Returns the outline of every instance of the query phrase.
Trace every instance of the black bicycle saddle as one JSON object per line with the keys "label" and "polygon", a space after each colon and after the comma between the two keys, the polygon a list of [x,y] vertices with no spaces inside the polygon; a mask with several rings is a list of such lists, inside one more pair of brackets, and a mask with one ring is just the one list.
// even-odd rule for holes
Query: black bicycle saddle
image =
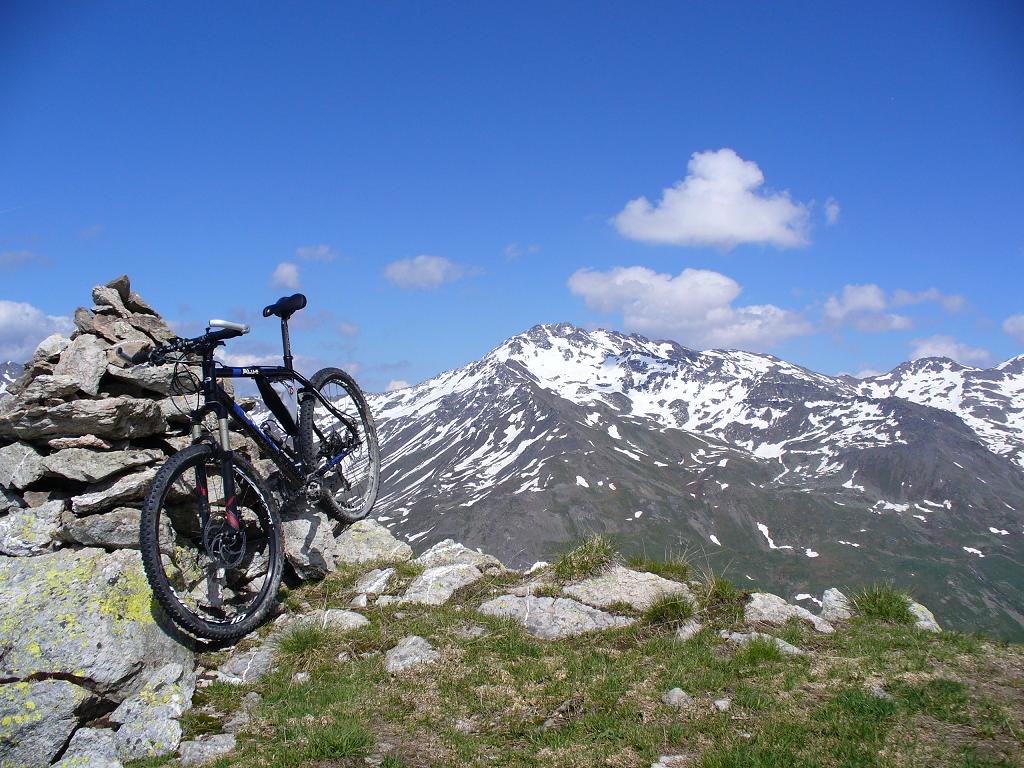
{"label": "black bicycle saddle", "polygon": [[280,298],[277,302],[264,308],[263,313],[264,318],[275,315],[284,319],[288,318],[297,311],[303,309],[307,303],[306,297],[302,293],[297,293],[293,295]]}

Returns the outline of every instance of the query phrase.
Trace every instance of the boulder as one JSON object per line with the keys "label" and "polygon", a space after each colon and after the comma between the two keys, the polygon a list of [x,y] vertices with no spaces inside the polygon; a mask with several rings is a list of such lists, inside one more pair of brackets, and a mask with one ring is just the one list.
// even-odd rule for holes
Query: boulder
{"label": "boulder", "polygon": [[70,344],[71,340],[59,333],[54,333],[44,339],[39,343],[32,356],[30,364],[42,362],[57,362],[61,354]]}
{"label": "boulder", "polygon": [[24,403],[39,402],[55,399],[64,399],[76,393],[79,389],[79,382],[75,377],[67,375],[40,374],[31,381],[19,395],[19,400]]}
{"label": "boulder", "polygon": [[108,286],[95,286],[92,290],[92,298],[96,305],[96,311],[104,312],[109,311],[121,317],[127,317],[131,314],[126,308],[118,290]]}
{"label": "boulder", "polygon": [[567,598],[560,598],[505,595],[484,603],[479,609],[482,614],[506,618],[511,618],[523,624],[531,635],[544,639],[558,639],[594,631],[618,628],[630,625],[635,621],[630,618],[613,615]]}
{"label": "boulder", "polygon": [[100,381],[107,368],[106,352],[110,345],[99,338],[90,334],[81,334],[75,338],[61,354],[60,359],[52,371],[55,376],[68,376],[77,380],[80,390],[95,397],[98,393]]}
{"label": "boulder", "polygon": [[578,583],[567,586],[562,590],[565,594],[593,607],[606,608],[617,603],[625,603],[637,610],[645,610],[660,598],[667,596],[684,596],[692,602],[692,596],[688,587],[681,583],[663,578],[651,573],[634,571],[618,565],[614,565],[598,575]]}
{"label": "boulder", "polygon": [[106,284],[106,287],[116,290],[121,301],[125,302],[129,301],[131,290],[130,279],[127,274],[124,274],[112,280]]}
{"label": "boulder", "polygon": [[762,623],[776,626],[783,625],[791,619],[795,618],[810,624],[818,631],[824,633],[831,633],[835,630],[829,622],[813,614],[806,609],[799,606],[793,606],[779,596],[769,593],[753,593],[744,610],[744,621],[748,624],[755,624]]}
{"label": "boulder", "polygon": [[[64,513],[61,517],[60,526],[56,535],[59,540],[68,543],[74,543],[90,547],[101,547],[108,550],[127,549],[139,549],[141,513],[139,509],[128,507],[119,507],[111,511],[79,518],[71,514]],[[160,536],[160,541],[170,541],[174,538],[168,522],[164,521],[164,530]]]}
{"label": "boulder", "polygon": [[413,635],[401,639],[396,646],[385,654],[384,666],[387,671],[393,674],[401,673],[418,667],[436,662],[441,656],[425,638]]}
{"label": "boulder", "polygon": [[396,571],[394,568],[385,568],[372,570],[363,575],[356,583],[353,588],[354,592],[365,595],[377,595],[386,592],[388,584]]}
{"label": "boulder", "polygon": [[138,692],[123,701],[109,716],[110,721],[121,724],[114,737],[119,759],[130,760],[165,755],[176,751],[181,738],[181,727],[177,720],[191,705],[196,679],[192,666],[187,669],[179,662],[170,662],[151,674]]}
{"label": "boulder", "polygon": [[333,524],[324,513],[307,509],[296,516],[282,522],[285,555],[299,577],[304,579],[321,578],[336,569],[336,553],[337,547],[333,534]]}
{"label": "boulder", "polygon": [[0,515],[5,515],[13,510],[20,509],[24,506],[17,494],[13,493],[6,488],[0,486]]}
{"label": "boulder", "polygon": [[6,767],[31,768],[48,766],[64,747],[79,722],[79,713],[89,702],[92,697],[86,689],[66,680],[40,680],[0,684],[0,766]]}
{"label": "boulder", "polygon": [[430,605],[441,605],[447,602],[455,591],[482,578],[482,574],[476,567],[466,564],[454,564],[429,568],[413,580],[402,597],[400,602]]}
{"label": "boulder", "polygon": [[76,731],[56,768],[120,768],[122,764],[118,756],[115,740],[115,733],[112,729],[85,727]]}
{"label": "boulder", "polygon": [[93,400],[77,400],[50,407],[17,403],[11,409],[0,412],[0,437],[16,437],[36,440],[53,436],[64,437],[91,435],[103,438],[140,438],[165,432],[165,422],[158,404],[153,401],[122,396]]}
{"label": "boulder", "polygon": [[127,475],[93,486],[88,486],[86,492],[71,499],[72,510],[76,516],[85,516],[113,508],[126,502],[141,500],[158,470],[152,467],[137,473]]}
{"label": "boulder", "polygon": [[172,382],[174,377],[174,366],[169,364],[154,366],[147,364],[141,364],[125,367],[111,364],[107,366],[107,374],[115,379],[131,384],[145,390],[166,396],[170,394]]}
{"label": "boulder", "polygon": [[942,631],[933,614],[930,610],[923,605],[914,601],[910,601],[908,607],[915,620],[915,627],[923,630],[937,633]]}
{"label": "boulder", "polygon": [[201,765],[209,762],[234,750],[236,743],[236,737],[230,733],[210,734],[201,736],[194,740],[182,743],[179,752],[181,765]]}
{"label": "boulder", "polygon": [[[127,320],[119,316],[107,314],[97,314],[92,317],[92,331],[101,336],[106,340],[119,347],[121,343],[147,343],[152,344],[150,337],[136,328]],[[110,360],[111,352],[116,353],[116,349],[107,351],[107,359]]]}
{"label": "boulder", "polygon": [[412,561],[427,569],[434,568],[439,566],[464,564],[472,566],[482,572],[492,569],[502,569],[503,565],[497,558],[466,547],[450,539],[445,539],[431,547]]}
{"label": "boulder", "polygon": [[125,302],[126,307],[136,314],[146,314],[158,316],[158,314],[148,303],[143,300],[141,296],[133,291]]}
{"label": "boulder", "polygon": [[336,538],[337,548],[335,556],[337,562],[356,564],[380,561],[405,561],[411,558],[412,550],[409,545],[396,539],[386,528],[375,521],[366,519],[352,524]]}
{"label": "boulder", "polygon": [[0,486],[22,490],[40,479],[43,473],[43,459],[42,454],[30,445],[23,442],[17,442],[0,448]]}
{"label": "boulder", "polygon": [[849,619],[853,613],[849,600],[844,593],[835,588],[830,588],[823,593],[822,604],[820,614],[822,619],[829,622],[837,622]]}
{"label": "boulder", "polygon": [[64,550],[29,558],[0,558],[0,678],[22,679],[34,675],[67,675],[87,681],[91,690],[117,702],[138,691],[154,671],[173,661],[191,670],[193,651],[170,637],[156,622],[152,597],[137,551],[125,550],[109,553],[96,549]]}
{"label": "boulder", "polygon": [[133,449],[118,451],[96,451],[85,448],[65,448],[42,459],[44,475],[86,482],[96,482],[135,467],[149,465],[165,457],[163,452],[156,449]]}
{"label": "boulder", "polygon": [[137,313],[133,313],[127,320],[133,326],[158,342],[165,342],[175,339],[176,335],[162,319],[156,315]]}
{"label": "boulder", "polygon": [[0,554],[13,557],[28,557],[42,554],[55,548],[62,513],[66,506],[65,502],[59,500],[46,503],[40,506],[15,510],[0,520]]}

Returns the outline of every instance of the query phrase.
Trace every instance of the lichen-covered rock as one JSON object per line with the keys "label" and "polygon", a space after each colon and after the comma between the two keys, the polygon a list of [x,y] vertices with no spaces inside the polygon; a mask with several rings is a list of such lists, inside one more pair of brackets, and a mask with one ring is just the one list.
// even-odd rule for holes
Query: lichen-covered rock
{"label": "lichen-covered rock", "polygon": [[769,593],[753,593],[744,610],[744,621],[748,624],[763,623],[778,626],[784,624],[793,617],[810,624],[818,631],[824,633],[831,633],[835,630],[830,623],[799,606],[793,606],[779,596]]}
{"label": "lichen-covered rock", "polygon": [[152,671],[174,661],[189,669],[194,657],[191,650],[170,637],[155,621],[152,596],[142,568],[139,552],[126,550],[109,553],[96,549],[64,550],[29,558],[0,558],[0,677],[22,679],[34,674],[64,674],[87,680],[94,691],[118,702],[138,690]]}
{"label": "lichen-covered rock", "polygon": [[564,588],[563,593],[593,607],[606,608],[617,603],[625,603],[638,610],[645,610],[660,598],[667,596],[680,596],[693,600],[689,588],[684,584],[663,578],[651,573],[634,571],[615,564],[600,574]]}
{"label": "lichen-covered rock", "polygon": [[497,558],[469,548],[451,539],[446,539],[434,545],[414,559],[415,563],[427,569],[449,565],[470,565],[482,572],[492,569],[503,569],[502,564]]}
{"label": "lichen-covered rock", "polygon": [[383,526],[372,520],[363,520],[352,524],[337,537],[336,562],[355,564],[378,561],[405,561],[412,557],[412,549],[408,544],[398,540]]}
{"label": "lichen-covered rock", "polygon": [[122,724],[114,736],[119,759],[128,760],[165,755],[176,751],[181,738],[181,726],[176,719],[190,707],[196,680],[191,664],[187,670],[178,662],[172,662],[165,665],[151,675],[139,691],[124,701],[109,715],[111,722]]}
{"label": "lichen-covered rock", "polygon": [[0,520],[0,554],[13,557],[22,557],[35,556],[50,551],[55,547],[62,513],[66,505],[64,501],[52,501],[39,506],[15,510]]}
{"label": "lichen-covered rock", "polygon": [[7,488],[24,489],[41,478],[43,474],[43,455],[28,443],[17,442],[0,448],[0,486]]}
{"label": "lichen-covered rock", "polygon": [[141,500],[145,494],[157,472],[157,468],[151,468],[128,475],[87,488],[85,493],[71,499],[72,510],[76,516],[91,515],[115,507],[124,503]]}
{"label": "lichen-covered rock", "polygon": [[[67,543],[75,543],[89,547],[101,547],[108,550],[125,549],[139,549],[141,513],[139,509],[128,507],[120,507],[108,512],[79,518],[67,513],[61,516],[60,526],[56,534],[58,539]],[[174,537],[167,520],[162,520],[164,527],[160,537],[162,541],[170,541]]]}
{"label": "lichen-covered rock", "polygon": [[286,558],[301,579],[321,578],[336,569],[336,555],[337,547],[333,534],[333,523],[321,512],[306,510],[282,522],[282,531]]}
{"label": "lichen-covered rock", "polygon": [[48,766],[64,746],[78,724],[78,711],[92,697],[84,688],[64,680],[39,680],[0,684],[0,766],[8,767],[29,768]]}
{"label": "lichen-covered rock", "polygon": [[76,731],[56,768],[112,768],[121,766],[115,741],[115,732],[108,728],[95,728],[85,727]]}
{"label": "lichen-covered rock", "polygon": [[436,662],[440,655],[425,638],[413,635],[401,639],[396,646],[385,654],[384,666],[387,671],[393,674],[397,674],[428,664]]}
{"label": "lichen-covered rock", "polygon": [[472,565],[464,564],[454,564],[429,568],[413,580],[402,597],[400,602],[430,605],[441,605],[447,602],[455,591],[482,578],[482,573]]}
{"label": "lichen-covered rock", "polygon": [[852,609],[849,601],[845,594],[836,588],[829,588],[823,594],[822,605],[820,614],[822,619],[829,622],[837,622],[849,619],[852,615]]}
{"label": "lichen-covered rock", "polygon": [[180,764],[185,765],[201,765],[209,762],[232,751],[235,747],[236,737],[230,733],[223,734],[212,734],[201,736],[194,740],[182,743],[180,747]]}
{"label": "lichen-covered rock", "polygon": [[628,626],[635,621],[631,618],[613,615],[567,598],[562,598],[504,595],[480,605],[479,611],[486,615],[515,619],[524,625],[530,634],[543,639],[558,639],[590,632]]}
{"label": "lichen-covered rock", "polygon": [[81,399],[50,407],[15,402],[11,408],[0,411],[0,437],[13,437],[36,440],[52,436],[68,437],[72,436],[93,435],[103,438],[138,438],[163,433],[166,427],[158,403],[148,400],[122,396],[95,400]]}
{"label": "lichen-covered rock", "polygon": [[86,482],[97,482],[135,467],[149,465],[163,458],[162,451],[155,449],[133,449],[118,451],[97,451],[79,447],[63,449],[44,458],[42,464],[45,475]]}
{"label": "lichen-covered rock", "polygon": [[915,626],[923,630],[937,633],[942,631],[940,626],[937,622],[933,613],[923,605],[910,600],[909,609],[915,620]]}
{"label": "lichen-covered rock", "polygon": [[61,353],[59,361],[53,369],[54,376],[65,376],[73,378],[78,382],[79,389],[87,394],[94,396],[98,394],[100,381],[106,371],[107,365],[107,357],[106,352],[110,344],[91,334],[81,334],[75,338],[67,348]]}
{"label": "lichen-covered rock", "polygon": [[386,592],[388,584],[396,571],[394,568],[385,568],[372,570],[363,575],[356,583],[353,588],[355,593],[365,595],[377,595]]}

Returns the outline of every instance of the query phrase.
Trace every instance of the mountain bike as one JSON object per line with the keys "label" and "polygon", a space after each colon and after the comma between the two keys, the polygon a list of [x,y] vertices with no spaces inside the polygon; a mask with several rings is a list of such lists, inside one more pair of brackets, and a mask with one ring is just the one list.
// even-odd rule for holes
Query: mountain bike
{"label": "mountain bike", "polygon": [[[284,505],[294,502],[318,505],[331,517],[346,523],[364,518],[372,508],[378,491],[380,460],[376,432],[365,398],[351,375],[337,368],[324,368],[307,379],[294,370],[288,326],[289,317],[306,306],[306,297],[295,293],[263,309],[263,317],[280,317],[284,366],[226,366],[214,360],[214,351],[228,340],[249,333],[248,325],[218,319],[210,320],[205,334],[195,338],[178,338],[134,356],[132,363],[173,364],[172,392],[200,395],[196,408],[189,413],[192,443],[166,460],[148,490],[141,513],[140,548],[146,574],[157,600],[179,626],[196,636],[213,640],[231,640],[247,634],[264,620],[274,605],[283,570],[283,540],[277,500],[267,481],[245,457],[232,448],[229,418],[277,468],[277,485]],[[265,405],[276,420],[257,424],[218,381],[241,378],[253,379]],[[278,394],[283,388],[297,392],[297,404]]]}

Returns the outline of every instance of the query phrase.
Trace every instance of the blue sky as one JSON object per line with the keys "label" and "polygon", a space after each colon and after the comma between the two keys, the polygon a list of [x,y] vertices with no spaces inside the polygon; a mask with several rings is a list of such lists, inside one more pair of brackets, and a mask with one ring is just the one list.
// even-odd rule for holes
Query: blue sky
{"label": "blue sky", "polygon": [[641,332],[696,347],[731,346],[766,351],[826,373],[885,370],[917,354],[948,354],[970,364],[990,364],[1024,352],[1024,45],[1024,8],[1018,3],[482,3],[6,3],[0,16],[0,356],[22,354],[87,299],[91,285],[128,271],[138,291],[185,332],[198,331],[209,316],[245,317],[257,330],[229,350],[253,360],[275,354],[278,328],[257,315],[260,307],[297,286],[311,302],[292,338],[305,363],[351,366],[369,389],[421,380],[479,357],[507,337],[536,323],[562,321]]}

